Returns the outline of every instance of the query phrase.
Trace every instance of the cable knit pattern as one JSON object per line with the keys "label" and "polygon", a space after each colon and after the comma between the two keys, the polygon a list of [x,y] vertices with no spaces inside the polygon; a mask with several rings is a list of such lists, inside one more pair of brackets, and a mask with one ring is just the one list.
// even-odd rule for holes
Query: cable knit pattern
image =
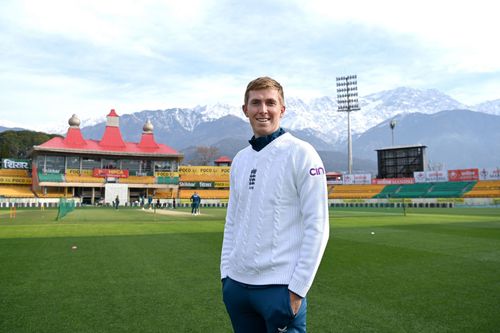
{"label": "cable knit pattern", "polygon": [[311,145],[294,137],[286,132],[258,152],[249,146],[238,153],[233,161],[231,169],[231,187],[221,259],[221,278],[229,276],[233,279],[246,284],[259,285],[277,284],[288,285],[290,290],[301,296],[306,296],[320,263],[329,235],[327,192],[325,171],[320,157]]}

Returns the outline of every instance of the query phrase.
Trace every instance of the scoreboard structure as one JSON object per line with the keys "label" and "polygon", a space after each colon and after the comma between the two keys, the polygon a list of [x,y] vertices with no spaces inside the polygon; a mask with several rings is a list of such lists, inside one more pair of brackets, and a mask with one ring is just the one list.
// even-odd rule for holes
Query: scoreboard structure
{"label": "scoreboard structure", "polygon": [[377,149],[378,173],[377,178],[410,178],[414,176],[414,172],[419,171],[425,171],[425,166],[427,165],[426,154],[426,150],[427,146],[423,145],[413,145],[409,146],[399,146]]}

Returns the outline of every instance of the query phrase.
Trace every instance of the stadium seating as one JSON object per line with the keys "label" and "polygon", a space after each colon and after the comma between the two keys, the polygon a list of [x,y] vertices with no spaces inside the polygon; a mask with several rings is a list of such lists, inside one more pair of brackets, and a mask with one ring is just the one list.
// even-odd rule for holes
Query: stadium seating
{"label": "stadium seating", "polygon": [[0,184],[20,186],[24,186],[28,185],[32,183],[32,179],[28,171],[29,170],[17,169],[0,169]]}
{"label": "stadium seating", "polygon": [[229,190],[184,190],[184,189],[179,191],[179,195],[180,199],[189,199],[193,194],[196,191],[202,199],[228,199],[229,197]]}
{"label": "stadium seating", "polygon": [[30,174],[29,174],[28,170],[22,169],[0,169],[0,176],[11,177],[24,177],[31,178]]}
{"label": "stadium seating", "polygon": [[392,185],[388,185],[374,198],[430,198],[453,197],[462,197],[476,182],[440,182],[438,183],[420,183],[414,184]]}
{"label": "stadium seating", "polygon": [[177,196],[177,191],[169,189],[157,189],[155,193],[154,198],[159,199],[170,199]]}
{"label": "stadium seating", "polygon": [[46,188],[47,193],[44,193],[40,191],[35,191],[36,196],[40,198],[68,198],[72,197],[72,193],[68,193],[66,196],[63,188],[47,187]]}
{"label": "stadium seating", "polygon": [[0,197],[13,198],[31,198],[35,197],[34,193],[31,190],[31,186],[21,185],[1,185],[0,188]]}
{"label": "stadium seating", "polygon": [[471,189],[477,182],[443,182],[441,183],[433,183],[433,185],[425,196],[430,198],[449,197],[455,198],[462,197],[464,193]]}
{"label": "stadium seating", "polygon": [[328,197],[331,199],[357,199],[355,198],[365,199],[374,197],[382,191],[385,185],[368,185],[330,185],[329,188]]}
{"label": "stadium seating", "polygon": [[399,189],[390,197],[397,198],[420,198],[425,197],[428,192],[432,187],[434,185],[431,183],[418,183],[414,184],[406,184],[399,186]]}
{"label": "stadium seating", "polygon": [[126,178],[118,178],[118,182],[120,183],[139,184],[154,184],[155,182],[155,177],[153,176],[130,176]]}
{"label": "stadium seating", "polygon": [[180,174],[180,181],[186,181],[193,182],[200,181],[221,182],[229,182],[230,179],[229,174],[225,175],[207,175],[187,174]]}
{"label": "stadium seating", "polygon": [[471,190],[464,195],[464,197],[475,198],[500,198],[500,181],[478,181]]}
{"label": "stadium seating", "polygon": [[78,175],[68,174],[64,177],[66,178],[66,182],[71,183],[104,183],[105,179],[101,177],[95,177],[88,175]]}
{"label": "stadium seating", "polygon": [[395,196],[395,195],[402,185],[386,185],[380,193],[374,196],[374,198],[390,198]]}

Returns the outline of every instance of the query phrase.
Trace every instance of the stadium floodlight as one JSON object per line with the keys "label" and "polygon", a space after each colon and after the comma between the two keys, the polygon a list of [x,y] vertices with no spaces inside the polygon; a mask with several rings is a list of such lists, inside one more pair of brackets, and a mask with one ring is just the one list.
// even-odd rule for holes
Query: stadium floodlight
{"label": "stadium floodlight", "polygon": [[347,131],[348,137],[348,171],[350,175],[352,172],[352,144],[350,119],[350,115],[351,111],[356,111],[360,110],[359,104],[358,102],[357,75],[350,75],[346,76],[336,77],[337,93],[338,112],[347,112],[348,127]]}
{"label": "stadium floodlight", "polygon": [[391,130],[392,142],[392,146],[394,146],[394,129],[396,125],[396,121],[393,119],[392,121],[391,119],[390,126]]}

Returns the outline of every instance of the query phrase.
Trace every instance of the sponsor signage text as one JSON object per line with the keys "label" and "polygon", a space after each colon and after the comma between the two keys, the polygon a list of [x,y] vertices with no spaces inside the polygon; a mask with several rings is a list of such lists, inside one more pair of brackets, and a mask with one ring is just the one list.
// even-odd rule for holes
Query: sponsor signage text
{"label": "sponsor signage text", "polygon": [[20,159],[10,159],[4,158],[6,159],[2,159],[2,168],[7,169],[29,169],[29,164],[30,164],[28,160]]}
{"label": "sponsor signage text", "polygon": [[160,172],[155,172],[154,175],[156,177],[171,177],[171,178],[175,177],[179,177],[179,172],[175,172],[159,171]]}
{"label": "sponsor signage text", "polygon": [[224,166],[180,166],[179,169],[179,173],[182,175],[188,175],[186,174],[195,175],[211,175],[218,176],[229,175],[230,171],[230,167]]}
{"label": "sponsor signage text", "polygon": [[4,176],[0,177],[0,184],[32,184],[32,180],[31,178],[23,177],[7,177]]}
{"label": "sponsor signage text", "polygon": [[448,172],[445,170],[441,170],[439,171],[426,171],[414,172],[414,176],[415,180],[416,183],[437,182],[444,182],[448,181]]}
{"label": "sponsor signage text", "polygon": [[500,180],[500,168],[496,167],[498,168],[484,168],[480,169],[479,174],[479,179],[482,180]]}
{"label": "sponsor signage text", "polygon": [[343,184],[370,184],[372,183],[372,179],[371,174],[367,173],[368,174],[345,174],[343,177]]}
{"label": "sponsor signage text", "polygon": [[479,180],[479,169],[475,168],[473,169],[466,169],[448,170],[448,177],[449,181],[475,181]]}
{"label": "sponsor signage text", "polygon": [[105,178],[111,177],[122,178],[126,178],[130,175],[129,174],[128,170],[114,169],[100,169],[97,168],[93,169],[93,176],[96,177],[107,177]]}
{"label": "sponsor signage text", "polygon": [[215,187],[214,184],[214,182],[207,182],[201,181],[197,182],[181,181],[179,183],[180,188],[181,187],[200,188],[211,188]]}
{"label": "sponsor signage text", "polygon": [[413,178],[389,178],[377,179],[377,178],[372,180],[372,184],[388,185],[395,184],[411,184],[415,183],[415,179]]}

